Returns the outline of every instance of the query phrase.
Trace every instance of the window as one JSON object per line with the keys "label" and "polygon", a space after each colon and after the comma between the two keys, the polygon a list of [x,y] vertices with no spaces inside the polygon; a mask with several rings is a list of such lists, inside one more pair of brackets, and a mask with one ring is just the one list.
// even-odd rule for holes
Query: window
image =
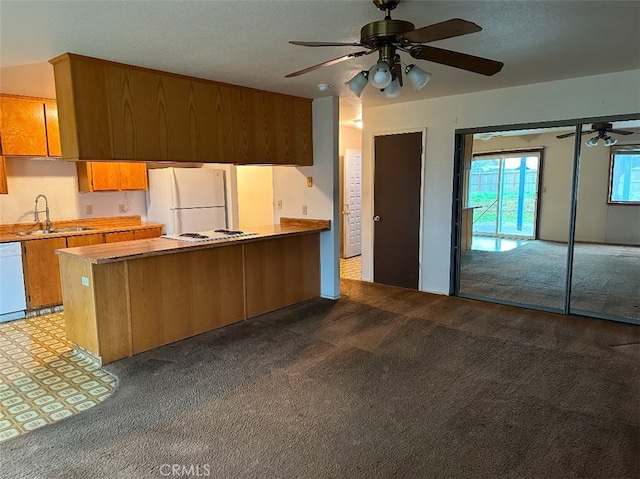
{"label": "window", "polygon": [[609,192],[608,203],[627,204],[640,204],[640,145],[625,145],[627,146],[613,147],[611,150],[611,160],[609,184]]}

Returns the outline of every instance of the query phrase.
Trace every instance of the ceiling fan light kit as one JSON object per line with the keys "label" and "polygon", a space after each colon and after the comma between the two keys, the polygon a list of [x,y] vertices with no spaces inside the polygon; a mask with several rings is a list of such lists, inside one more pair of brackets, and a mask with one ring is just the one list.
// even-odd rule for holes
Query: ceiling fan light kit
{"label": "ceiling fan light kit", "polygon": [[361,71],[359,73],[346,83],[350,90],[359,97],[364,89],[368,83],[368,79],[369,73],[368,71]]}
{"label": "ceiling fan light kit", "polygon": [[410,81],[416,91],[421,90],[431,78],[432,74],[425,71],[413,64],[407,66],[405,70],[405,74]]}
{"label": "ceiling fan light kit", "polygon": [[[285,76],[294,77],[353,58],[378,52],[378,62],[367,71],[358,72],[352,79],[345,83],[353,93],[360,97],[367,83],[380,90],[388,98],[399,97],[402,85],[402,64],[399,52],[405,52],[414,58],[429,61],[488,76],[498,73],[503,68],[503,63],[497,61],[424,45],[427,43],[481,31],[481,27],[472,22],[458,18],[452,19],[417,29],[412,22],[391,19],[390,13],[399,4],[401,0],[373,0],[374,5],[385,13],[385,19],[364,25],[360,32],[360,42],[314,42],[292,41],[291,44],[309,47],[339,46],[364,47],[365,50],[348,54],[304,69]],[[421,90],[429,80],[431,74],[412,64],[405,67],[405,74],[416,91]]]}
{"label": "ceiling fan light kit", "polygon": [[[611,134],[622,135],[630,135],[634,133],[630,131],[614,129],[612,123],[603,122],[601,123],[596,123],[592,124],[591,130],[582,131],[581,135],[596,133],[598,135],[590,139],[585,142],[585,145],[589,147],[596,147],[600,139],[602,139],[605,146],[609,147],[615,145],[618,141],[618,139],[611,136]],[[574,132],[557,135],[556,138],[561,139],[567,138],[575,135],[575,132]]]}

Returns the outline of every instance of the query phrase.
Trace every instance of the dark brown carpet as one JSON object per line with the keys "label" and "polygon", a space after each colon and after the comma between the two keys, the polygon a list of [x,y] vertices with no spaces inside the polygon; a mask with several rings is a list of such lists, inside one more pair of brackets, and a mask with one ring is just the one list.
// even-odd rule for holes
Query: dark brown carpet
{"label": "dark brown carpet", "polygon": [[345,280],[341,301],[314,300],[108,365],[121,381],[112,398],[86,412],[0,444],[0,476],[10,478],[114,478],[163,477],[163,465],[198,466],[215,478],[403,478],[424,477],[637,478],[640,474],[640,395],[638,350],[640,327],[550,314]]}

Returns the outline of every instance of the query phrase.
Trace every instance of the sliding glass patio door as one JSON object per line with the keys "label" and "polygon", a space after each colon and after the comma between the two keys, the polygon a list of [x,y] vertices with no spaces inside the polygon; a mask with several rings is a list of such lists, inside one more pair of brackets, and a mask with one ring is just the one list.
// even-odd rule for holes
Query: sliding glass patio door
{"label": "sliding glass patio door", "polygon": [[522,151],[484,154],[472,157],[469,176],[467,204],[474,209],[473,230],[474,235],[484,236],[518,238],[534,238],[536,230],[537,206],[541,151]]}

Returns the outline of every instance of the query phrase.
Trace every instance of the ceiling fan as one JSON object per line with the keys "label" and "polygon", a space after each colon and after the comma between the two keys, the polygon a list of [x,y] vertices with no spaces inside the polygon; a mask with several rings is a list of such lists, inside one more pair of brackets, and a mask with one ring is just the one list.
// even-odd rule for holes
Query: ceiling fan
{"label": "ceiling fan", "polygon": [[[502,62],[425,45],[427,43],[481,31],[481,27],[472,22],[458,18],[452,19],[428,26],[416,29],[414,25],[407,21],[391,19],[390,13],[399,4],[401,0],[372,0],[376,7],[385,12],[385,19],[364,25],[361,29],[359,42],[317,42],[295,41],[288,42],[295,45],[310,47],[341,46],[364,47],[365,50],[354,52],[286,75],[287,78],[294,77],[347,60],[378,52],[378,63],[368,71],[361,72],[346,84],[359,97],[367,83],[383,91],[385,96],[393,98],[399,95],[402,84],[402,69],[399,51],[406,52],[414,58],[433,62],[488,76],[498,73],[504,67]],[[423,88],[431,75],[414,65],[408,65],[404,71],[416,90]]]}
{"label": "ceiling fan", "polygon": [[[634,133],[630,131],[613,129],[612,123],[601,122],[592,124],[591,130],[586,130],[581,132],[581,135],[596,133],[598,135],[585,142],[586,146],[592,147],[597,145],[598,141],[602,138],[605,146],[612,146],[616,144],[618,140],[610,136],[609,134],[626,135],[630,135]],[[558,135],[556,138],[561,139],[570,137],[575,135],[575,132]]]}

